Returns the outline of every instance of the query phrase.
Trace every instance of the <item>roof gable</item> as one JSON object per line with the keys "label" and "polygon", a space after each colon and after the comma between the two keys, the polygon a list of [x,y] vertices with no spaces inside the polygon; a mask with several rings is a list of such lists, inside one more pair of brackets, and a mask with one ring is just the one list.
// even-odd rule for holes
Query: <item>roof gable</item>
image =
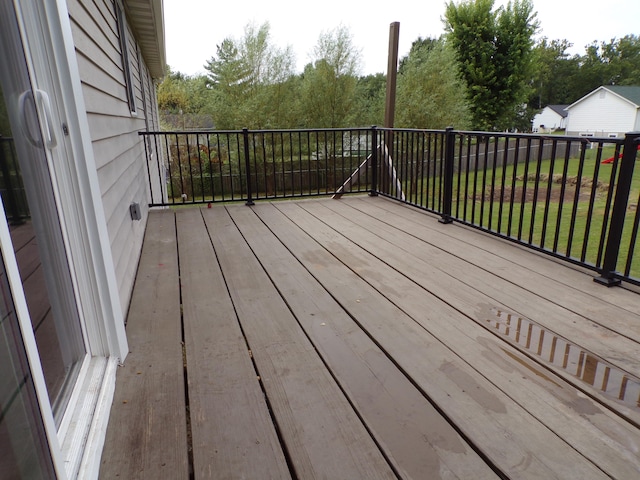
{"label": "roof gable", "polygon": [[566,108],[568,110],[574,107],[578,104],[593,96],[600,91],[605,90],[623,99],[637,108],[640,108],[640,86],[624,86],[610,85],[608,86],[601,86],[581,98]]}

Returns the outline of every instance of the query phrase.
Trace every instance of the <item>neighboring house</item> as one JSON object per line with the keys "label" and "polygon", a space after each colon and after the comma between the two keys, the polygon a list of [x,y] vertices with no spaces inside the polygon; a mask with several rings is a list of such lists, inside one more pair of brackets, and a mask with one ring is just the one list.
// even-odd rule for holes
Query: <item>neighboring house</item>
{"label": "neighboring house", "polygon": [[568,115],[566,130],[567,135],[578,136],[611,137],[622,137],[628,132],[640,130],[640,86],[601,86],[567,107]]}
{"label": "neighboring house", "polygon": [[535,133],[548,133],[564,129],[566,126],[566,119],[568,114],[566,109],[569,105],[548,105],[539,113],[534,116],[532,124],[532,131]]}
{"label": "neighboring house", "polygon": [[[138,130],[159,130],[155,83],[165,72],[164,30],[162,0],[17,0],[0,2],[0,120],[0,150],[2,202],[5,208],[0,210],[0,311],[0,478],[96,478],[115,385],[115,371],[128,353],[124,324],[142,245],[150,197],[144,144]],[[23,183],[29,208],[16,207],[14,186]]]}

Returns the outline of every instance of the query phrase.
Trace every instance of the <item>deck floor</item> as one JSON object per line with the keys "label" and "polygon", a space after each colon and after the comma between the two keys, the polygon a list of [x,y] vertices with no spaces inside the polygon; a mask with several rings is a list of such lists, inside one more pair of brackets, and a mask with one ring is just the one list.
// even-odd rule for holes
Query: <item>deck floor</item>
{"label": "deck floor", "polygon": [[102,459],[101,478],[336,479],[450,478],[571,479],[640,479],[640,295],[620,287],[608,289],[592,282],[592,274],[456,224],[441,225],[434,216],[383,198],[347,197],[340,200],[305,200],[151,212],[127,325],[131,353],[117,375],[115,397]]}

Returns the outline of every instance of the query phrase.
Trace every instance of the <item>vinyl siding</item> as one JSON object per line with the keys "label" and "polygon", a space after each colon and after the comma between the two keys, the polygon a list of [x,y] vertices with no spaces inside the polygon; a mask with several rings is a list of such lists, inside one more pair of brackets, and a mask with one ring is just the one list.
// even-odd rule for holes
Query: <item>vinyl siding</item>
{"label": "vinyl siding", "polygon": [[625,133],[633,130],[637,121],[638,109],[618,96],[606,90],[599,90],[570,108],[567,125],[567,133],[573,135],[584,133],[591,133],[595,136],[606,136],[611,133],[615,133],[622,137]]}
{"label": "vinyl siding", "polygon": [[546,107],[542,112],[534,117],[533,124],[533,129],[539,129],[542,125],[546,129],[556,129],[563,128],[565,125],[564,118],[550,108]]}
{"label": "vinyl siding", "polygon": [[[100,189],[118,285],[122,311],[126,314],[130,298],[143,239],[147,216],[148,192],[144,144],[137,131],[148,129],[147,124],[156,125],[157,110],[155,99],[155,87],[141,58],[132,32],[127,24],[128,53],[135,97],[135,115],[128,104],[124,69],[117,24],[114,0],[69,0],[68,5],[76,53],[83,91]],[[143,216],[142,221],[131,221],[129,207],[132,202],[140,203]]]}

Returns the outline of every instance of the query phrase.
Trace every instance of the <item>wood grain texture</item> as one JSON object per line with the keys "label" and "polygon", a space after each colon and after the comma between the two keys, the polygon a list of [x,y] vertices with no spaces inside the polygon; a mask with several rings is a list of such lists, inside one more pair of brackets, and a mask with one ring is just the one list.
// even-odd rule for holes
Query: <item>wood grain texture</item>
{"label": "wood grain texture", "polygon": [[156,479],[162,478],[185,479],[189,477],[188,462],[185,395],[181,329],[180,300],[175,220],[173,211],[151,212],[128,317],[127,330],[130,352],[123,367],[117,371],[116,387],[101,465],[100,477],[107,479],[117,478]]}
{"label": "wood grain texture", "polygon": [[[433,216],[381,198],[345,197],[341,200],[313,200],[219,206],[208,209],[177,209],[178,243],[172,230],[172,213],[152,213],[128,326],[132,353],[119,377],[103,466],[103,478],[183,478],[188,472],[185,417],[175,393],[182,390],[183,359],[169,338],[180,338],[179,326],[167,319],[167,311],[179,318],[182,287],[194,478],[404,478],[585,478],[640,478],[640,409],[597,389],[597,363],[608,359],[612,376],[630,375],[625,388],[636,396],[638,351],[638,294],[622,289],[598,289],[587,274],[459,225],[440,225]],[[528,324],[562,347],[555,359],[547,359],[523,340],[526,330]],[[150,400],[168,393],[173,415],[162,415],[162,428],[148,415]],[[166,382],[148,373],[148,364],[162,369]],[[152,465],[157,458],[170,459],[171,470]],[[568,344],[585,354],[578,358]],[[571,372],[579,362],[581,373]],[[177,274],[178,249],[181,279]]]}
{"label": "wood grain texture", "polygon": [[[464,360],[455,347],[442,342],[406,313],[406,304],[420,301],[417,295],[402,295],[400,286],[385,278],[385,272],[375,260],[365,261],[351,251],[340,251],[345,239],[297,205],[287,203],[276,206],[309,235],[304,241],[286,235],[278,236],[301,259],[359,323],[413,380],[484,453],[507,476],[515,478],[566,478],[576,474],[583,478],[607,478],[602,472],[558,437],[507,395],[475,370],[473,364]],[[446,322],[460,313],[450,307],[438,305],[438,300],[434,298],[420,314],[426,322]],[[352,271],[354,264],[366,269],[368,277],[377,278],[386,284],[386,289],[403,296],[403,303],[393,303]],[[509,437],[509,442],[495,442],[496,438]],[[315,204],[309,203],[303,207],[311,209]]]}
{"label": "wood grain texture", "polygon": [[275,418],[298,478],[389,479],[396,477],[351,406],[328,371],[289,309],[225,210],[217,208],[203,211],[214,249],[219,253],[219,260],[237,313],[239,317]]}
{"label": "wood grain texture", "polygon": [[195,478],[245,479],[256,478],[290,479],[289,470],[244,338],[199,210],[190,208],[177,216],[177,221],[183,307],[185,344],[189,390],[189,398]]}
{"label": "wood grain texture", "polygon": [[[544,362],[525,348],[525,342],[511,343],[491,325],[487,329],[484,320],[477,316],[477,309],[467,307],[460,298],[461,286],[442,284],[442,275],[433,276],[426,261],[399,248],[407,239],[402,234],[390,235],[388,240],[398,244],[389,244],[382,233],[381,223],[372,217],[346,218],[350,213],[348,207],[334,203],[304,205],[306,210],[333,229],[349,236],[350,242],[344,242],[344,253],[336,248],[331,251],[340,258],[355,259],[349,266],[366,277],[375,288],[410,315],[427,330],[455,351],[481,374],[587,458],[593,461],[615,478],[630,478],[640,473],[640,461],[633,452],[640,446],[640,430],[610,411],[603,402],[588,397],[562,379],[549,373]],[[363,265],[371,264],[381,255],[389,266],[379,266],[378,275],[369,275]],[[448,304],[454,304],[464,315],[454,314]],[[485,271],[486,283],[491,283],[491,273]],[[429,291],[438,291],[440,297],[433,298]],[[440,321],[430,321],[431,316]],[[395,287],[389,290],[388,283]]]}
{"label": "wood grain texture", "polygon": [[[406,478],[454,478],[465,479],[498,478],[495,474],[374,342],[358,326],[342,307],[284,246],[264,224],[256,221],[255,214],[249,209],[228,207],[229,211],[245,239],[262,262],[274,284],[285,297],[290,308],[367,426],[396,469]],[[285,221],[277,231],[288,238],[304,235],[296,226]],[[270,219],[268,213],[279,215],[274,206],[263,204],[254,207],[254,211]]]}

